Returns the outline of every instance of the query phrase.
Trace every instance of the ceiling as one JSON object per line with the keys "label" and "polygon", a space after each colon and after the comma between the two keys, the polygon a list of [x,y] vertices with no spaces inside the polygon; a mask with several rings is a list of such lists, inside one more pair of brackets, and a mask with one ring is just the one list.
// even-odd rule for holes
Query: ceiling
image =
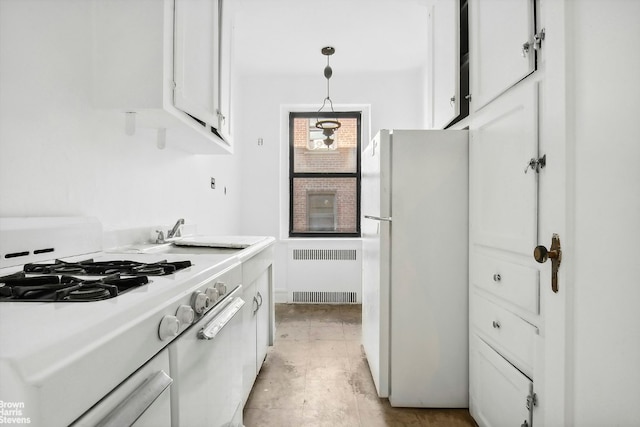
{"label": "ceiling", "polygon": [[321,75],[327,59],[320,53],[323,46],[332,46],[337,50],[330,60],[334,73],[354,73],[413,69],[424,65],[427,57],[428,41],[426,0],[238,0],[235,19],[234,50],[236,69],[239,73],[317,74]]}

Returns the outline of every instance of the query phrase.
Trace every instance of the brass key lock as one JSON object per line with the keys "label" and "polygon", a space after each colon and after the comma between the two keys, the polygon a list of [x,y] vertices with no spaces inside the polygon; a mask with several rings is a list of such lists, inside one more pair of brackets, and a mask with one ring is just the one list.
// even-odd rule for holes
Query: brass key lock
{"label": "brass key lock", "polygon": [[543,263],[550,259],[552,263],[552,291],[557,294],[558,290],[558,271],[562,258],[562,254],[559,236],[554,233],[552,237],[552,241],[550,249],[548,250],[543,246],[537,246],[534,250],[533,257],[539,263]]}

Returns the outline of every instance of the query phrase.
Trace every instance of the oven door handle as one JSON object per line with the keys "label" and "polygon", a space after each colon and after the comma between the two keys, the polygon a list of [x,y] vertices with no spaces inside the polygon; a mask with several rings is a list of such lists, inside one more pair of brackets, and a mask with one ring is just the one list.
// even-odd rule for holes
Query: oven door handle
{"label": "oven door handle", "polygon": [[215,318],[199,331],[198,337],[200,339],[212,340],[224,327],[240,310],[244,306],[245,302],[241,297],[237,297],[224,308]]}
{"label": "oven door handle", "polygon": [[108,414],[95,426],[98,427],[116,427],[133,425],[136,421],[153,403],[172,383],[173,379],[162,370],[149,377],[125,398]]}

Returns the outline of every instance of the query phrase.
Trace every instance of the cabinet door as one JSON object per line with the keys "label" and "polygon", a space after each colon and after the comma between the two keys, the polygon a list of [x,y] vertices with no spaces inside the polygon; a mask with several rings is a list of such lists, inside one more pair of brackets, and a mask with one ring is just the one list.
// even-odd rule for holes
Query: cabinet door
{"label": "cabinet door", "polygon": [[459,5],[457,1],[445,0],[437,0],[431,11],[431,23],[433,31],[432,67],[433,77],[433,128],[441,129],[457,117],[460,111],[460,98],[459,81],[460,65],[459,42]]}
{"label": "cabinet door", "polygon": [[537,172],[526,168],[531,159],[538,157],[537,112],[537,83],[529,83],[516,88],[490,105],[480,113],[470,126],[470,228],[472,243],[507,250],[530,257],[537,240]]}
{"label": "cabinet door", "polygon": [[257,342],[256,331],[256,325],[257,313],[259,306],[256,296],[256,281],[246,285],[243,291],[243,298],[246,302],[243,308],[243,333],[242,338],[244,343],[243,348],[243,402],[246,402],[254,383],[257,374],[256,365],[256,346]]}
{"label": "cabinet door", "polygon": [[175,82],[174,99],[174,106],[200,121],[217,128],[218,124],[217,112],[219,96],[218,92],[219,74],[218,52],[219,48],[219,13],[218,0],[175,0],[174,67],[174,78]]}
{"label": "cabinet door", "polygon": [[268,347],[270,343],[271,321],[271,312],[270,308],[271,304],[271,285],[270,281],[271,273],[271,267],[261,274],[256,281],[257,283],[257,296],[259,305],[259,309],[257,313],[257,329],[256,368],[256,372],[259,372],[266,356]]}
{"label": "cabinet door", "polygon": [[232,137],[231,133],[232,129],[231,124],[232,75],[233,59],[232,53],[233,39],[233,14],[231,9],[233,5],[231,0],[219,0],[220,28],[220,45],[219,49],[220,53],[219,88],[219,100],[217,113],[218,123],[217,130],[226,142],[230,143]]}
{"label": "cabinet door", "polygon": [[[471,91],[472,96],[471,103],[474,112],[535,70],[535,52],[533,48],[533,36],[535,32],[534,7],[534,0],[469,0],[470,25]],[[526,42],[530,45],[529,50],[522,50]]]}
{"label": "cabinet door", "polygon": [[521,426],[525,421],[531,426],[530,414],[527,404],[527,398],[533,390],[533,383],[525,376],[480,339],[473,335],[470,344],[470,412],[480,427],[506,427]]}

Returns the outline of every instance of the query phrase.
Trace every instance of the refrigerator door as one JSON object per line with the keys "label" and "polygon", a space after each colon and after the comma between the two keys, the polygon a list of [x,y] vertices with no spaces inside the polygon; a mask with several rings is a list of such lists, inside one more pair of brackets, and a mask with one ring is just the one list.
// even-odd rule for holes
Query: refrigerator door
{"label": "refrigerator door", "polygon": [[[363,264],[362,313],[362,342],[378,395],[387,398],[389,394],[389,246],[390,221],[380,220],[375,218],[388,218],[390,202],[389,197],[390,186],[388,169],[389,163],[389,131],[381,130],[363,152],[361,172],[362,210],[364,217],[362,221]],[[383,174],[381,168],[385,169]]]}
{"label": "refrigerator door", "polygon": [[391,242],[390,311],[390,403],[394,406],[421,407],[468,407],[468,135],[467,131],[421,131],[394,131],[391,137],[392,181],[391,214],[393,218]]}

